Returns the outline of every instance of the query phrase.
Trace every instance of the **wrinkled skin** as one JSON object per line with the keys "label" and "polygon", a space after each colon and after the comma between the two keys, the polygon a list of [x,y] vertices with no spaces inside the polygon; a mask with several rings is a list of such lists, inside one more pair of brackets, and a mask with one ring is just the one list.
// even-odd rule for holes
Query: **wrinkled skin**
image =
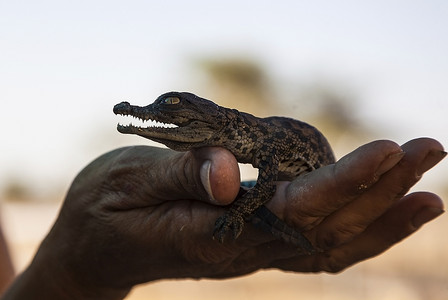
{"label": "wrinkled skin", "polygon": [[[190,152],[180,153],[169,150],[142,146],[117,149],[98,158],[83,170],[73,182],[55,225],[42,244],[32,264],[15,282],[3,299],[36,299],[40,298],[87,299],[122,299],[135,284],[169,278],[226,278],[248,274],[257,270],[274,268],[296,272],[338,272],[356,263],[381,253],[414,232],[421,226],[443,212],[443,205],[439,196],[426,192],[405,194],[421,177],[423,173],[442,160],[446,153],[437,141],[430,139],[417,139],[400,146],[390,141],[377,141],[364,145],[341,159],[335,164],[324,167],[290,182],[278,182],[276,195],[267,205],[274,212],[292,226],[303,229],[306,236],[320,252],[313,255],[300,255],[294,248],[275,239],[268,234],[247,225],[239,239],[222,244],[212,239],[213,222],[226,210],[221,206],[231,203],[239,189],[239,175],[236,160],[227,150],[220,148],[204,148]],[[206,193],[211,190],[212,198]]]}

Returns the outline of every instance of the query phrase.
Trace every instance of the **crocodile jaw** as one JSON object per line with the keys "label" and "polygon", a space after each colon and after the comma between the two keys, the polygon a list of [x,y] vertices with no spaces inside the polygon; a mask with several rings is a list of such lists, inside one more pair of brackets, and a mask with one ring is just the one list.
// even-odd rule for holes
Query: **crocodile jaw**
{"label": "crocodile jaw", "polygon": [[145,108],[131,105],[127,102],[118,103],[114,108],[114,113],[118,115],[134,117],[140,121],[143,125],[133,125],[132,123],[128,125],[118,124],[117,129],[120,133],[129,134],[135,134],[163,144],[174,150],[183,151],[206,144],[206,141],[211,138],[215,131],[205,122],[197,120],[191,120],[184,118],[171,118],[164,115]]}
{"label": "crocodile jaw", "polygon": [[120,133],[129,134],[135,134],[146,138],[152,140],[163,143],[168,146],[165,142],[171,142],[175,143],[179,142],[184,143],[201,143],[208,139],[212,136],[212,131],[204,129],[199,127],[195,128],[190,128],[192,127],[187,125],[185,126],[173,127],[153,126],[143,127],[139,126],[118,124],[117,129]]}

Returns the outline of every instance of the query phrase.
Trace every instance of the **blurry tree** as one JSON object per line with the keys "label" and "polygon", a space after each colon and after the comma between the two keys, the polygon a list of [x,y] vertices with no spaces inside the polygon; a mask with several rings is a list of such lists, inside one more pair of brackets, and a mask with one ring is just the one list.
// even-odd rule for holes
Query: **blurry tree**
{"label": "blurry tree", "polygon": [[30,199],[32,194],[29,186],[21,181],[17,179],[11,179],[4,187],[2,191],[2,199],[4,199],[10,201],[25,201]]}
{"label": "blurry tree", "polygon": [[329,140],[338,156],[349,152],[361,144],[370,141],[376,134],[375,129],[358,117],[358,97],[353,94],[351,87],[346,87],[341,84],[337,85],[322,80],[300,88],[297,92],[296,106],[301,106],[301,111],[300,116],[296,116],[300,119],[307,118],[304,120],[319,128]]}
{"label": "blurry tree", "polygon": [[[370,128],[357,117],[357,98],[353,95],[350,87],[344,86],[327,81],[319,80],[307,85],[294,81],[287,87],[283,84],[278,85],[278,89],[274,88],[273,80],[268,76],[269,72],[264,69],[261,63],[254,60],[240,57],[232,58],[207,58],[196,61],[200,71],[204,72],[206,82],[201,82],[201,86],[206,86],[206,94],[211,95],[211,99],[224,106],[238,109],[258,116],[279,115],[287,116],[302,120],[312,124],[322,131],[334,147],[337,154],[346,153],[364,141],[368,141],[374,131]],[[282,97],[282,89],[286,89],[288,93]]]}
{"label": "blurry tree", "polygon": [[215,96],[214,101],[223,106],[230,107],[249,112],[261,116],[266,115],[272,105],[272,92],[270,82],[265,71],[259,62],[254,60],[236,57],[237,58],[228,58],[222,59],[208,58],[197,60],[196,65],[205,75],[206,82],[200,86],[206,87],[206,93]]}

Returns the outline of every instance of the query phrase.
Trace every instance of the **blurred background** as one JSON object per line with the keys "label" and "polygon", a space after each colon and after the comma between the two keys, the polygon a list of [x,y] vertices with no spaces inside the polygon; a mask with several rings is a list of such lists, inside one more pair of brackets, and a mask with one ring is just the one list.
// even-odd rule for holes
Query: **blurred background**
{"label": "blurred background", "polygon": [[[400,144],[417,137],[430,136],[448,146],[448,1],[419,1],[233,1],[93,1],[19,0],[0,2],[0,130],[1,134],[0,167],[0,218],[16,270],[20,271],[27,265],[57,216],[58,210],[71,181],[82,168],[102,153],[124,145],[151,144],[147,140],[118,133],[115,128],[118,119],[112,112],[113,105],[124,100],[140,105],[150,104],[159,94],[172,90],[189,91],[219,103],[261,116],[282,115],[300,119],[316,126],[327,136],[339,158],[363,144],[376,139],[391,139]],[[447,216],[442,216],[402,243],[378,257],[357,265],[338,275],[314,274],[289,274],[271,271],[227,281],[167,281],[137,287],[126,299],[146,299],[151,296],[160,299],[271,299],[275,297],[288,299],[448,299],[448,265]],[[444,161],[425,176],[414,190],[431,190],[448,200],[448,163]],[[253,172],[243,173],[243,179],[253,176]]]}

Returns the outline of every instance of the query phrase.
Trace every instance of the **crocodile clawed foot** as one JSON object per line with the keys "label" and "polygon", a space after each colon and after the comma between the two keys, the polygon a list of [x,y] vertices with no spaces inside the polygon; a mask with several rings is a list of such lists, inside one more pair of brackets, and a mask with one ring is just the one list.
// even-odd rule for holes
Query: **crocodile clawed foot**
{"label": "crocodile clawed foot", "polygon": [[237,239],[241,233],[243,229],[244,225],[244,219],[239,216],[230,216],[227,214],[222,216],[217,219],[215,223],[215,227],[213,236],[220,242],[223,243],[228,232],[232,232],[233,239]]}

